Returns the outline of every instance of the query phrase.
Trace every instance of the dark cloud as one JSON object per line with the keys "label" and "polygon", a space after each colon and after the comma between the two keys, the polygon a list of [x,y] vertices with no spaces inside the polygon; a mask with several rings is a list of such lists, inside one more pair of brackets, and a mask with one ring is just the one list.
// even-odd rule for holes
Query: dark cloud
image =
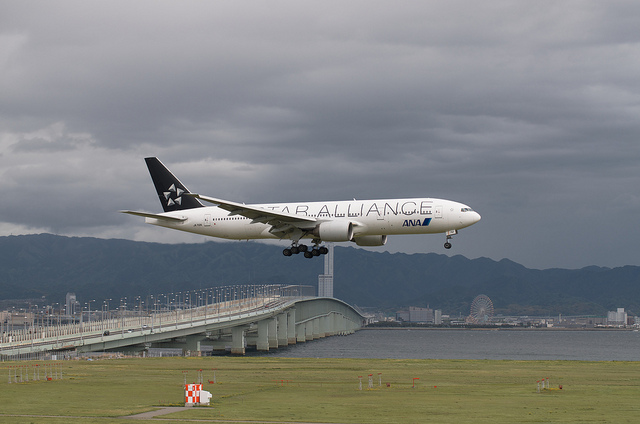
{"label": "dark cloud", "polygon": [[[324,2],[309,5],[296,2],[135,2],[30,1],[5,4],[0,20],[0,173],[9,202],[0,203],[0,230],[3,234],[42,231],[160,241],[195,241],[203,238],[171,233],[115,212],[121,209],[159,210],[142,158],[158,155],[193,191],[244,202],[430,196],[467,202],[483,215],[482,222],[462,232],[454,241],[455,252],[472,257],[510,258],[531,267],[638,264],[640,196],[638,188],[640,67],[639,6],[629,2],[556,2],[464,1],[416,3]],[[389,251],[442,251],[443,237],[391,237]]]}

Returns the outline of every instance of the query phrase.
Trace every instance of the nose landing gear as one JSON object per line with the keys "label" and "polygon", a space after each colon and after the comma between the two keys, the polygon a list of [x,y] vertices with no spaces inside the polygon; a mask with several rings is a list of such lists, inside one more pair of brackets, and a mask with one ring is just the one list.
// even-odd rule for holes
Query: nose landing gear
{"label": "nose landing gear", "polygon": [[452,236],[457,234],[457,230],[451,230],[446,232],[446,240],[444,244],[444,248],[447,249],[451,249],[452,245],[449,241],[451,238],[452,240]]}

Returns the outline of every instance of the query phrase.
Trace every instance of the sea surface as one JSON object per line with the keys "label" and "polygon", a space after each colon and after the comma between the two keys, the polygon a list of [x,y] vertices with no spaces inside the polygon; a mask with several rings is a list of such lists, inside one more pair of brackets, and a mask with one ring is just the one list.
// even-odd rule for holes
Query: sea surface
{"label": "sea surface", "polygon": [[334,336],[298,344],[265,352],[252,352],[248,355],[257,356],[316,358],[445,359],[533,360],[631,361],[640,361],[640,332],[629,330],[581,330],[525,329],[496,330],[490,329],[415,329],[364,329],[348,336]]}

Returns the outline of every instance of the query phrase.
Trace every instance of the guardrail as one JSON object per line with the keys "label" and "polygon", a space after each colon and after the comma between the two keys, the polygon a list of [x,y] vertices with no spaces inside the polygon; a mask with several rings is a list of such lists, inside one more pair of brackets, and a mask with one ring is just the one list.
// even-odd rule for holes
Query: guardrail
{"label": "guardrail", "polygon": [[236,300],[223,301],[189,308],[177,308],[148,313],[144,315],[130,316],[121,315],[120,317],[79,323],[44,326],[34,326],[30,328],[5,332],[0,335],[0,357],[13,356],[18,351],[28,350],[32,352],[63,350],[98,341],[111,340],[118,338],[134,337],[143,334],[159,333],[189,326],[197,326],[227,319],[231,320],[243,315],[263,314],[274,308],[280,308],[285,304],[295,299],[306,298],[304,290],[291,289],[298,286],[276,286],[281,290],[269,290],[266,295],[256,295]]}

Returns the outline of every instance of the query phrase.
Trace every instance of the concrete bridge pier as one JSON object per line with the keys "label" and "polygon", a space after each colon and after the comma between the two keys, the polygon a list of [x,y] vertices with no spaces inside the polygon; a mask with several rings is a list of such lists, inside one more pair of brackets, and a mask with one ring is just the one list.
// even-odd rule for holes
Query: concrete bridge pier
{"label": "concrete bridge pier", "polygon": [[326,326],[325,332],[325,336],[329,337],[335,335],[336,333],[337,318],[337,314],[333,312],[331,312],[326,318],[327,328]]}
{"label": "concrete bridge pier", "polygon": [[245,332],[248,327],[244,326],[232,327],[232,341],[231,354],[238,355],[244,355],[246,346],[246,334]]}
{"label": "concrete bridge pier", "polygon": [[287,341],[289,345],[296,344],[297,340],[296,333],[295,312],[295,308],[291,308],[288,312],[287,317]]}
{"label": "concrete bridge pier", "polygon": [[305,323],[305,337],[306,341],[311,341],[314,339],[313,334],[314,324],[314,320],[310,320]]}
{"label": "concrete bridge pier", "polygon": [[320,336],[321,338],[331,336],[332,324],[331,318],[333,314],[331,311],[329,314],[324,316],[320,318]]}
{"label": "concrete bridge pier", "polygon": [[336,329],[336,334],[339,335],[345,335],[345,333],[347,325],[346,321],[342,320],[338,320],[337,322]]}
{"label": "concrete bridge pier", "polygon": [[345,326],[345,322],[343,321],[346,321],[342,316],[336,313],[335,313],[333,314],[332,315],[332,327],[333,331],[332,335],[340,335],[343,327]]}
{"label": "concrete bridge pier", "polygon": [[188,351],[191,354],[188,356],[202,356],[202,350],[201,348],[202,342],[207,339],[201,335],[195,335],[193,336],[185,336],[185,343],[182,349],[183,353],[185,357]]}
{"label": "concrete bridge pier", "polygon": [[312,330],[312,339],[315,340],[320,338],[320,318],[316,318],[311,322],[313,323]]}
{"label": "concrete bridge pier", "polygon": [[296,339],[297,343],[301,343],[306,342],[306,323],[298,323],[300,324],[296,324]]}
{"label": "concrete bridge pier", "polygon": [[257,322],[257,334],[256,349],[259,351],[269,351],[269,340],[268,336],[269,332],[269,321],[265,320]]}
{"label": "concrete bridge pier", "polygon": [[285,313],[280,314],[276,317],[277,319],[277,347],[282,347],[288,345],[288,316],[287,312],[283,312]]}
{"label": "concrete bridge pier", "polygon": [[277,317],[274,317],[267,320],[268,324],[268,336],[269,348],[272,349],[277,349],[278,347],[277,331],[278,323]]}

